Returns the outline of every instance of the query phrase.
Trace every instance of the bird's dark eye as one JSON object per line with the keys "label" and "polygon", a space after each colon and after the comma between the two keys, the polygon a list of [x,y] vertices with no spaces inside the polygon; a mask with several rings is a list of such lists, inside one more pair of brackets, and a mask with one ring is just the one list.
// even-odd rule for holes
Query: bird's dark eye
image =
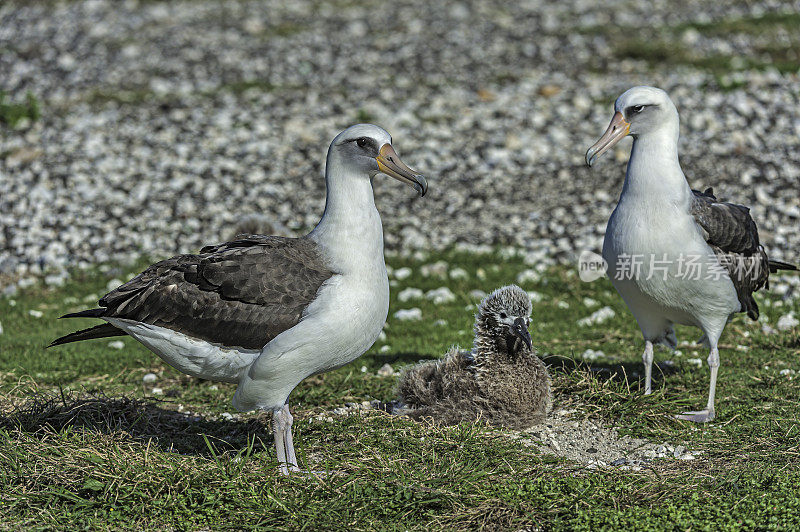
{"label": "bird's dark eye", "polygon": [[627,115],[636,114],[642,111],[645,107],[644,105],[634,105],[636,106],[632,106],[627,109]]}
{"label": "bird's dark eye", "polygon": [[501,319],[506,319],[507,317],[507,315],[503,312],[501,312],[499,316],[500,316]]}
{"label": "bird's dark eye", "polygon": [[356,143],[360,148],[364,148],[368,146],[369,144],[369,139],[364,137],[356,139]]}

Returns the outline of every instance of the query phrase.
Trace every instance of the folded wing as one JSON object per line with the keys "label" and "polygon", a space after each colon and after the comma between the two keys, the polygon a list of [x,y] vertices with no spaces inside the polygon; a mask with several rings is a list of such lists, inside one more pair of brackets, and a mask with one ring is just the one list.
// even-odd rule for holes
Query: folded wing
{"label": "folded wing", "polygon": [[334,274],[325,265],[316,243],[306,238],[299,239],[256,235],[243,235],[233,241],[203,248],[199,254],[181,255],[154,264],[133,279],[103,297],[99,303],[104,308],[77,314],[87,316],[120,318],[168,328],[216,344],[254,349],[260,349],[279,334],[297,324],[301,319],[306,308],[314,299],[320,286]]}
{"label": "folded wing", "polygon": [[763,287],[768,287],[769,274],[779,269],[794,269],[793,266],[769,260],[763,247],[760,243],[757,227],[747,207],[740,205],[718,201],[710,187],[703,192],[694,190],[690,212],[702,230],[708,244],[714,251],[721,265],[725,267],[733,283],[743,311],[753,320],[757,320],[759,316],[759,308],[752,294]]}

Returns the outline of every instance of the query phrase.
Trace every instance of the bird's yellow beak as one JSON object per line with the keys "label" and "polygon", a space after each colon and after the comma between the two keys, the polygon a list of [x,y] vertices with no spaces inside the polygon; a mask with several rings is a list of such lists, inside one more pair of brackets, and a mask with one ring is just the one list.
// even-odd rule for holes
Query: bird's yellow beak
{"label": "bird's yellow beak", "polygon": [[416,190],[420,197],[426,194],[428,186],[424,176],[405,165],[400,159],[391,144],[386,143],[380,148],[378,157],[376,159],[380,171],[385,174],[411,186]]}
{"label": "bird's yellow beak", "polygon": [[603,136],[592,146],[587,150],[585,158],[587,164],[590,168],[598,158],[616,144],[623,138],[629,134],[630,130],[630,124],[623,116],[621,112],[616,112]]}

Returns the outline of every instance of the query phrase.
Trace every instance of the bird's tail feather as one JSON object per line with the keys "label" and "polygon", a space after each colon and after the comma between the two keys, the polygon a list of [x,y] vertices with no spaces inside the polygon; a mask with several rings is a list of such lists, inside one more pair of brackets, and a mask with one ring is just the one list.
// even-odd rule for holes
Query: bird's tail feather
{"label": "bird's tail feather", "polygon": [[770,273],[775,273],[781,270],[793,271],[797,271],[798,267],[792,264],[770,259],[768,262]]}
{"label": "bird's tail feather", "polygon": [[47,347],[52,347],[78,341],[126,335],[124,331],[110,324],[104,324],[74,332],[58,338],[51,342]]}
{"label": "bird's tail feather", "polygon": [[60,317],[59,319],[68,318],[95,318],[103,316],[107,309],[103,308],[94,308],[72,313],[66,314]]}

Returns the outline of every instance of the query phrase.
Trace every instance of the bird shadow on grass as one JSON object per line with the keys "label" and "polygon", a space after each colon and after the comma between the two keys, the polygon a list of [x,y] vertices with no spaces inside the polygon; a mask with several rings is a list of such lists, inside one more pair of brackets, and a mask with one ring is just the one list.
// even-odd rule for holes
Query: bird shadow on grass
{"label": "bird shadow on grass", "polygon": [[756,340],[757,347],[774,350],[785,349],[800,349],[800,330],[794,329],[784,334],[774,335],[766,335],[762,336]]}
{"label": "bird shadow on grass", "polygon": [[[600,381],[612,381],[622,386],[633,390],[644,389],[644,374],[642,362],[631,362],[611,364],[588,362],[557,355],[544,355],[542,359],[548,367],[552,373],[568,374],[577,371],[588,371]],[[662,362],[653,362],[652,379],[653,386],[681,370],[678,366]]]}
{"label": "bird shadow on grass", "polygon": [[391,365],[400,364],[414,364],[421,361],[434,360],[441,357],[434,356],[427,354],[422,354],[414,352],[399,352],[401,353],[379,354],[375,354],[371,356],[377,363],[382,364],[387,363]]}
{"label": "bird shadow on grass", "polygon": [[120,436],[146,443],[150,441],[165,451],[189,455],[211,456],[225,452],[238,452],[254,444],[259,447],[259,438],[267,438],[264,424],[258,420],[238,421],[230,420],[210,420],[195,414],[182,413],[163,407],[169,403],[152,398],[108,397],[100,393],[80,394],[63,393],[57,394],[37,393],[29,397],[23,405],[11,412],[0,415],[0,429],[6,430],[12,435],[16,431],[32,435],[44,435],[72,430]]}

